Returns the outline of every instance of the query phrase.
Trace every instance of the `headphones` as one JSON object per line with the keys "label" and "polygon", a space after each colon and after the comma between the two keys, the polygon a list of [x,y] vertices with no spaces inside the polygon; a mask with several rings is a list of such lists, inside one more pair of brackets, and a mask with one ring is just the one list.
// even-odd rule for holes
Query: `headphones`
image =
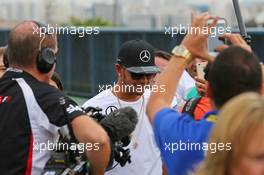
{"label": "headphones", "polygon": [[3,52],[3,63],[6,69],[7,68],[9,67],[8,54],[8,46],[5,46]]}
{"label": "headphones", "polygon": [[50,35],[48,32],[48,27],[38,22],[34,21],[33,21],[38,27],[42,35],[44,32],[44,36],[41,40],[39,44],[39,49],[36,60],[37,69],[42,73],[46,73],[50,72],[56,62],[56,55],[53,50],[53,49],[46,47],[42,48],[42,44],[44,41],[46,37],[46,35]]}

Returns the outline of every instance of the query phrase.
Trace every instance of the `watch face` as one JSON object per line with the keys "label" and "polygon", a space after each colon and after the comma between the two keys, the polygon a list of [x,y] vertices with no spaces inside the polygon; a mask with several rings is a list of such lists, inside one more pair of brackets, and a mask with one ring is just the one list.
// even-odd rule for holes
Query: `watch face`
{"label": "watch face", "polygon": [[175,56],[183,57],[183,58],[187,60],[188,63],[190,61],[192,57],[191,58],[191,54],[185,47],[177,46],[176,46],[172,52]]}
{"label": "watch face", "polygon": [[178,47],[178,51],[179,53],[183,53],[184,52],[184,48],[180,47]]}
{"label": "watch face", "polygon": [[185,49],[183,47],[179,47],[179,46],[175,48],[175,53],[176,55],[180,55],[184,53]]}

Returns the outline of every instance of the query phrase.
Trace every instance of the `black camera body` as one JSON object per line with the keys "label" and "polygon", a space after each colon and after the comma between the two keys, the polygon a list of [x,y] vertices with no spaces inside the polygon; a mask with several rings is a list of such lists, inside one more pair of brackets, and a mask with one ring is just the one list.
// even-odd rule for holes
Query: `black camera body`
{"label": "black camera body", "polygon": [[[130,142],[130,136],[126,136],[120,140],[115,141],[111,140],[111,149],[112,152],[110,160],[108,165],[107,170],[108,171],[114,168],[115,168],[119,163],[121,167],[125,166],[126,162],[131,163],[130,149],[125,149],[124,147],[128,146]],[[87,114],[94,119],[99,123],[105,118],[108,116],[102,114],[102,109],[98,107],[91,107],[91,106],[84,109]],[[113,165],[114,161],[114,160],[118,163],[115,165]],[[112,133],[108,133],[109,137],[111,134]],[[106,131],[108,131],[107,128]],[[111,139],[111,137],[109,138]]]}
{"label": "black camera body", "polygon": [[[90,162],[87,160],[85,155],[79,152],[78,147],[77,148],[78,143],[68,137],[67,137],[59,131],[60,137],[58,143],[57,142],[58,147],[52,151],[51,156],[46,165],[44,169],[43,175],[89,175],[90,167]],[[74,146],[75,149],[72,149],[72,146]]]}
{"label": "black camera body", "polygon": [[[85,155],[79,151],[77,146],[76,149],[71,149],[71,145],[79,145],[73,134],[72,129],[69,123],[67,128],[69,130],[65,132],[65,128],[59,131],[60,137],[57,145],[68,145],[67,148],[56,147],[56,149],[52,151],[51,156],[44,169],[43,175],[89,175],[90,168],[90,164]],[[131,163],[130,149],[125,149],[124,147],[128,146],[130,142],[130,135],[117,141],[111,141],[111,155],[107,170],[106,171],[110,170],[114,168],[119,164],[123,167],[127,162]],[[92,118],[100,124],[100,121],[107,116],[102,114],[102,109],[97,107],[87,107],[84,111]],[[117,164],[113,166],[114,160]],[[67,116],[65,112],[66,118]]]}
{"label": "black camera body", "polygon": [[90,166],[89,161],[84,160],[81,156],[77,157],[73,157],[76,159],[74,160],[68,160],[72,158],[74,158],[69,155],[69,152],[61,152],[53,151],[50,159],[45,166],[43,175],[51,175],[49,174],[56,175],[89,175]]}

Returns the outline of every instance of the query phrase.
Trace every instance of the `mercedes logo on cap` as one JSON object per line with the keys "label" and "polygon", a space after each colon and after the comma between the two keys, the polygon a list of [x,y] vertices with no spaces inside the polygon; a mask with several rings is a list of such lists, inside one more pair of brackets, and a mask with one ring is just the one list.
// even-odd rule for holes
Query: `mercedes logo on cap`
{"label": "mercedes logo on cap", "polygon": [[151,56],[149,51],[148,50],[145,50],[141,51],[139,56],[141,61],[144,62],[148,62],[149,61]]}

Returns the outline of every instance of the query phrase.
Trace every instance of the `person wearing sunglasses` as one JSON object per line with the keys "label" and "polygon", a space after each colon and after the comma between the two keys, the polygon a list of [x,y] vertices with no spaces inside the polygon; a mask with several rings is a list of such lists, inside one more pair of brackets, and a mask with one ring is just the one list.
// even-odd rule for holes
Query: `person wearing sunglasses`
{"label": "person wearing sunglasses", "polygon": [[[115,69],[117,74],[117,83],[114,84],[111,89],[106,89],[91,99],[86,102],[83,106],[85,108],[89,106],[97,106],[103,109],[103,113],[108,114],[112,111],[119,108],[129,106],[136,110],[138,114],[138,119],[139,121],[134,131],[131,136],[131,140],[128,146],[131,153],[131,163],[122,167],[118,165],[112,170],[109,171],[105,174],[110,175],[111,174],[118,175],[133,175],[137,174],[144,175],[162,175],[162,163],[159,150],[156,145],[151,125],[146,114],[146,107],[150,93],[150,90],[153,86],[149,84],[160,70],[155,64],[154,58],[155,56],[153,46],[142,40],[131,40],[122,44],[122,45],[119,51],[117,61],[115,65]],[[157,88],[151,90],[158,90],[158,86]]]}

